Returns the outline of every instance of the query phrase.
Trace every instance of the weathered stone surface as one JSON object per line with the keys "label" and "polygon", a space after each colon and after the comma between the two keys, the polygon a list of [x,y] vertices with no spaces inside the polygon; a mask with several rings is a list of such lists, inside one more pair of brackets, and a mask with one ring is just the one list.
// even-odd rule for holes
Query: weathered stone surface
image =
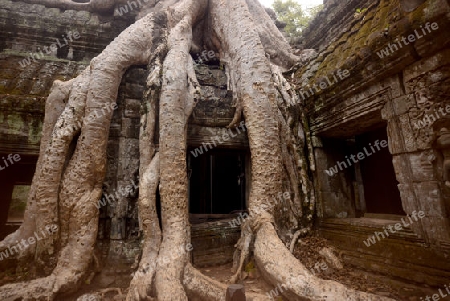
{"label": "weathered stone surface", "polygon": [[[418,238],[412,231],[410,227],[403,229],[383,239],[377,240],[375,244],[367,246],[363,243],[365,241],[376,232],[384,232],[383,226],[391,225],[396,223],[396,221],[383,220],[377,219],[329,219],[320,223],[319,230],[322,236],[332,241],[334,246],[338,247],[342,252],[342,258],[346,264],[354,266],[363,267],[368,270],[376,271],[384,274],[393,275],[409,281],[414,281],[431,285],[435,285],[438,283],[445,283],[450,275],[450,268],[444,254],[440,254],[424,244],[422,239]],[[421,220],[428,221],[426,217]],[[408,224],[408,218],[404,221]],[[402,223],[399,219],[398,222]]]}
{"label": "weathered stone surface", "polygon": [[140,118],[140,114],[141,102],[139,99],[125,99],[125,109],[124,107],[125,113],[125,117],[132,118]]}
{"label": "weathered stone surface", "polygon": [[224,127],[203,127],[193,124],[188,127],[188,143],[190,147],[199,147],[206,146],[208,150],[216,147],[223,148],[228,148],[245,149],[248,145],[248,139],[246,130],[244,131],[241,127],[233,128],[228,129]]}
{"label": "weathered stone surface", "polygon": [[192,263],[199,267],[208,266],[213,266],[231,263],[233,259],[234,247],[240,236],[240,226],[233,224],[233,219],[219,220],[221,221],[199,223],[191,225],[191,238],[193,250],[192,255]]}
{"label": "weathered stone surface", "polygon": [[206,127],[224,127],[229,125],[233,119],[236,110],[233,103],[233,98],[232,91],[227,88],[227,79],[224,71],[216,66],[201,65],[197,64],[195,68],[201,88],[202,96],[195,106],[189,121],[189,123]]}
{"label": "weathered stone surface", "polygon": [[[426,213],[426,217],[448,217],[448,213],[446,212],[442,197],[440,191],[439,182],[435,181],[422,181],[422,182],[415,184],[414,187],[417,195],[421,202],[420,203],[421,209]],[[410,212],[406,212],[409,214]]]}
{"label": "weathered stone surface", "polygon": [[425,182],[431,180],[435,178],[434,173],[434,168],[433,163],[434,159],[434,155],[432,150],[428,150],[417,154],[410,154],[409,157],[411,164],[412,177],[412,181],[417,182]]}
{"label": "weathered stone surface", "polygon": [[[0,43],[0,50],[10,49],[16,53],[37,53],[39,48],[44,50],[44,46],[49,46],[54,43],[59,39],[61,45],[65,45],[64,38],[65,36],[73,49],[73,57],[75,61],[85,60],[87,61],[96,55],[115,37],[124,29],[134,21],[134,16],[125,14],[123,17],[101,16],[101,22],[99,22],[99,16],[95,13],[91,13],[84,11],[64,10],[57,8],[48,8],[43,5],[36,4],[32,5],[20,2],[6,0],[2,2],[2,8],[0,11],[0,24],[4,24],[0,32],[0,36],[5,37],[4,43]],[[58,58],[67,59],[68,48],[67,46],[58,49]],[[69,31],[78,31],[80,37],[71,41],[66,37]],[[109,23],[109,27],[104,26]]]}
{"label": "weathered stone surface", "polygon": [[245,291],[245,287],[241,284],[233,284],[228,286],[226,296],[226,301],[246,301]]}
{"label": "weathered stone surface", "polygon": [[[409,8],[402,11],[402,6],[388,1],[352,1],[346,4],[335,1],[326,1],[324,10],[320,12],[309,28],[303,34],[302,47],[319,49],[318,56],[299,68],[295,74],[298,93],[307,107],[312,135],[323,141],[330,137],[342,141],[355,137],[378,126],[386,128],[393,165],[403,208],[406,214],[423,210],[426,215],[422,222],[412,225],[412,231],[426,243],[447,250],[449,229],[447,222],[450,210],[450,172],[450,153],[448,145],[440,146],[450,125],[450,114],[446,112],[450,90],[448,35],[443,28],[448,28],[450,6],[444,1],[422,1],[421,5],[411,2]],[[352,176],[334,175],[340,181],[328,179],[324,171],[353,152],[323,143],[313,143],[317,169],[315,173],[318,202],[318,215],[324,218],[348,215],[358,211],[362,185],[352,186],[354,179],[358,180],[358,167],[347,172]],[[328,88],[313,93],[308,96],[301,91],[319,82],[322,77],[340,69],[348,69],[351,75]],[[391,46],[395,39],[414,34],[416,30],[423,35],[421,27],[434,22],[438,23],[439,29],[432,30],[412,43],[399,47]],[[362,260],[355,260],[356,264],[376,269],[374,265],[368,265]],[[365,11],[355,13],[356,8]],[[389,50],[384,56],[381,50]],[[381,253],[380,263],[385,254]]]}

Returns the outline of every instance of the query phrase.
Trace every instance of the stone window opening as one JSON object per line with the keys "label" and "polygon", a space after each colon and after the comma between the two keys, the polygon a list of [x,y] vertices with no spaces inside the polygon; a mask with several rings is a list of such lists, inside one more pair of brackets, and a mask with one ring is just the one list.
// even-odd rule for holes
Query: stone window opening
{"label": "stone window opening", "polygon": [[318,175],[322,183],[323,213],[325,218],[362,218],[397,219],[406,215],[403,209],[398,185],[392,161],[393,157],[389,151],[387,134],[385,125],[383,124],[349,137],[339,138],[322,138],[323,144],[319,156],[326,157],[325,172]]}

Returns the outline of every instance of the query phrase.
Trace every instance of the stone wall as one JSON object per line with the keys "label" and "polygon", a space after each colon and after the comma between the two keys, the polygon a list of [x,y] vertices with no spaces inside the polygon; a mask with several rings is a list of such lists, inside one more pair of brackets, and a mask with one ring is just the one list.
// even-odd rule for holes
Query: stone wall
{"label": "stone wall", "polygon": [[[47,7],[43,5],[29,4],[18,1],[2,0],[0,8],[0,51],[27,57],[31,53],[40,54],[41,49],[46,58],[69,59],[75,61],[83,61],[87,62],[102,51],[109,43],[134,21],[135,16],[131,14],[126,14],[122,16],[111,14],[100,14],[84,11],[68,10]],[[57,51],[45,50],[45,46],[49,47],[56,42]],[[69,32],[78,32],[80,37],[69,38]]]}
{"label": "stone wall", "polygon": [[[302,104],[308,112],[311,133],[313,138],[317,169],[314,174],[319,202],[318,215],[327,228],[321,232],[332,241],[334,236],[339,245],[349,251],[355,249],[354,241],[346,246],[339,237],[342,233],[337,228],[333,231],[326,221],[331,218],[364,217],[364,186],[361,182],[359,163],[330,177],[326,172],[339,160],[343,161],[354,152],[355,137],[379,129],[384,129],[387,133],[389,148],[404,212],[409,215],[422,210],[426,216],[410,226],[413,232],[422,244],[415,244],[419,248],[428,248],[448,258],[450,250],[450,196],[448,136],[450,105],[448,113],[444,110],[450,103],[449,83],[450,37],[448,30],[450,23],[448,1],[438,0],[430,1],[371,1],[357,0],[347,3],[328,0],[325,4],[325,10],[320,13],[305,33],[302,43],[302,47],[319,49],[318,55],[307,64],[297,68],[295,79]],[[374,260],[373,253],[359,242],[358,249],[359,254],[352,257],[364,257],[368,260]],[[381,254],[379,259],[381,266],[390,260]],[[397,276],[408,278],[408,271],[398,272]],[[404,254],[400,240],[395,251]],[[438,259],[431,264],[436,268],[442,268]],[[360,259],[352,263],[367,267],[371,264],[362,264]],[[411,259],[409,266],[413,267],[416,263]],[[348,76],[341,76],[345,71]]]}
{"label": "stone wall", "polygon": [[[90,59],[98,54],[124,29],[135,20],[132,14],[126,16],[100,15],[84,11],[64,10],[57,8],[48,8],[42,5],[32,5],[17,1],[2,0],[0,7],[0,146],[2,152],[18,152],[23,154],[38,155],[45,101],[54,80],[61,80],[65,81],[75,77],[89,64]],[[68,36],[68,32],[79,32],[78,38]],[[50,47],[54,43],[53,52]]]}
{"label": "stone wall", "polygon": [[[328,180],[324,171],[334,162],[324,151],[322,140],[328,138],[348,139],[384,124],[387,125],[390,152],[392,156],[405,212],[409,214],[416,210],[424,210],[427,216],[415,230],[429,242],[435,244],[450,242],[447,198],[443,168],[444,156],[436,143],[436,139],[442,128],[446,126],[446,116],[420,130],[414,129],[414,125],[425,116],[448,103],[448,62],[450,37],[446,32],[449,22],[448,15],[449,7],[447,1],[426,1],[411,12],[403,11],[399,1],[381,1],[377,2],[353,1],[346,7],[347,14],[340,12],[341,5],[327,5],[328,9],[319,15],[313,25],[326,15],[328,19],[322,25],[308,32],[304,42],[305,46],[316,45],[321,49],[317,58],[297,71],[298,89],[309,112],[311,132],[315,137],[317,160],[320,166],[317,174],[322,200],[322,206],[335,201],[323,196],[331,190],[344,191]],[[420,30],[420,37],[408,45],[393,47],[396,38],[414,34],[414,30]],[[390,46],[394,51],[382,59],[379,55],[380,51]],[[424,26],[437,23],[438,29],[427,30],[425,36],[420,26]],[[319,46],[316,39],[321,30],[326,30],[325,39]],[[350,76],[341,78],[337,73],[346,70]],[[339,80],[330,86],[325,78]],[[322,90],[320,84],[326,81],[327,87]],[[332,25],[341,29],[328,30]],[[306,94],[313,85],[312,93]],[[360,12],[352,11],[356,6]],[[344,16],[344,20],[334,21]]]}

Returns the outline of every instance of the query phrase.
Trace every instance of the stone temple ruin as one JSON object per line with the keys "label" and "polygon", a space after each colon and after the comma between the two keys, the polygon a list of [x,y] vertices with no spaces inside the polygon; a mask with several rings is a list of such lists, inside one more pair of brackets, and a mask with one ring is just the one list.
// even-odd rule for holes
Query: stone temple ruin
{"label": "stone temple ruin", "polygon": [[[450,283],[450,33],[450,2],[443,0],[324,0],[324,7],[293,46],[299,52],[312,49],[310,59],[295,66],[284,74],[305,110],[308,123],[307,134],[311,140],[310,154],[315,163],[309,172],[313,180],[317,207],[313,215],[315,233],[334,247],[344,265],[421,286],[441,288]],[[99,9],[66,9],[24,1],[0,0],[0,159],[0,237],[4,237],[18,228],[23,218],[24,201],[34,173],[39,152],[46,98],[54,81],[74,78],[120,33],[136,20],[138,9],[123,14],[118,11],[126,2]],[[236,110],[225,71],[218,57],[204,52],[192,52],[197,77],[203,93],[189,120],[187,161],[189,185],[189,206],[192,245],[191,262],[199,268],[231,264],[248,203],[251,177],[249,143],[245,126],[227,130]],[[107,158],[108,165],[102,198],[97,205],[100,211],[97,254],[105,266],[96,278],[102,288],[125,286],[140,254],[137,204],[139,173],[139,132],[142,97],[148,72],[146,66],[135,66],[127,70],[121,83],[109,135]],[[21,160],[7,161],[8,154],[19,154]],[[157,145],[159,137],[153,137]]]}

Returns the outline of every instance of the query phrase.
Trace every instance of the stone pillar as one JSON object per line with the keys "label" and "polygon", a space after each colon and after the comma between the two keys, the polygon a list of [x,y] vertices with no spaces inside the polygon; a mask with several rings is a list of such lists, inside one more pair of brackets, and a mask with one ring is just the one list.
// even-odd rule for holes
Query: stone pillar
{"label": "stone pillar", "polygon": [[245,287],[241,284],[232,284],[228,286],[226,294],[226,301],[246,301],[245,291]]}
{"label": "stone pillar", "polygon": [[393,156],[394,167],[402,200],[403,208],[408,215],[416,214],[420,211],[424,212],[426,216],[411,225],[414,232],[426,241],[434,245],[448,244],[450,240],[450,219],[448,210],[446,206],[450,201],[450,188],[446,186],[449,166],[448,161],[447,142],[442,135],[450,126],[450,115],[446,112],[448,88],[442,83],[443,75],[450,64],[449,50],[445,50],[431,57],[425,58],[409,66],[403,70],[403,76],[399,80],[404,88],[392,90],[390,97],[382,111],[382,118],[388,121],[389,149]]}
{"label": "stone pillar", "polygon": [[353,184],[350,180],[349,176],[352,166],[348,169],[341,170],[337,168],[337,173],[330,174],[332,168],[336,166],[337,162],[350,152],[343,147],[343,140],[338,141],[336,140],[323,139],[314,135],[312,140],[316,165],[315,177],[317,197],[317,216],[320,218],[340,218],[355,217],[355,209],[353,204],[354,200],[351,198],[353,186]]}

